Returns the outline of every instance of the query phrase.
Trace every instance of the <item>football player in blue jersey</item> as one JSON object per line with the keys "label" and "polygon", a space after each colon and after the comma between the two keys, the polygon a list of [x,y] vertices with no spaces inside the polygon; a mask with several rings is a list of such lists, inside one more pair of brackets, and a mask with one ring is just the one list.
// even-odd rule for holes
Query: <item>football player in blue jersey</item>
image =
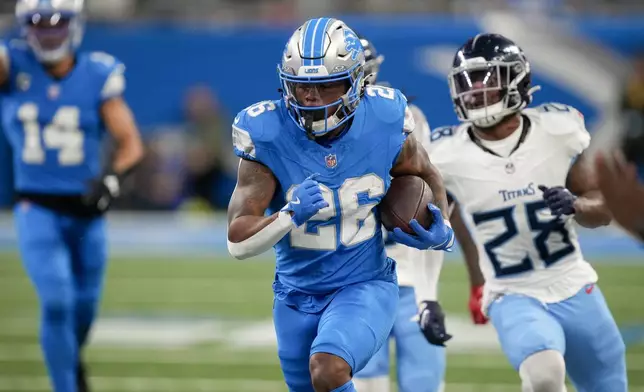
{"label": "football player in blue jersey", "polygon": [[[41,343],[54,392],[86,391],[87,387],[80,359],[80,353],[97,312],[106,261],[105,221],[102,216],[119,192],[120,181],[142,157],[143,148],[132,113],[122,97],[125,86],[124,67],[118,60],[104,53],[75,53],[82,37],[82,20],[83,0],[33,1],[19,0],[16,7],[16,16],[25,40],[13,40],[0,46],[0,80],[6,92],[2,102],[2,125],[13,152],[14,184],[18,199],[14,212],[19,240],[19,248],[25,268],[36,289],[41,309]],[[112,162],[103,169],[100,150],[106,128],[117,144]]]}
{"label": "football player in blue jersey", "polygon": [[[447,219],[447,199],[441,176],[430,162],[424,148],[409,134],[414,128],[414,121],[404,96],[397,90],[379,86],[365,86],[364,50],[356,34],[342,21],[331,18],[316,18],[308,21],[295,31],[285,47],[279,70],[282,87],[282,100],[260,102],[242,110],[234,120],[233,133],[235,152],[241,157],[236,188],[228,208],[228,249],[234,257],[241,259],[260,254],[274,246],[276,257],[273,312],[281,366],[289,391],[356,391],[350,378],[363,367],[386,340],[396,317],[398,289],[394,262],[385,255],[378,204],[388,190],[392,177],[414,175],[423,178],[433,190],[435,205],[428,205],[435,221],[427,230],[414,221],[410,223],[417,235],[409,235],[396,228],[390,235],[394,241],[421,249],[449,250],[453,244],[454,235]],[[447,339],[444,329],[436,331],[437,339]]]}

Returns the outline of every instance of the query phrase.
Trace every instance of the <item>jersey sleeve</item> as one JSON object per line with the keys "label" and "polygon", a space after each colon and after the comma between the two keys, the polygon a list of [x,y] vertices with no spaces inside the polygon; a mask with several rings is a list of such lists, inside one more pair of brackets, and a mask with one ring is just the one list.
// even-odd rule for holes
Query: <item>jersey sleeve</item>
{"label": "jersey sleeve", "polygon": [[6,71],[6,79],[4,83],[12,89],[17,88],[22,90],[28,87],[31,81],[31,76],[27,73],[20,72],[29,62],[31,58],[29,55],[30,50],[27,44],[24,40],[17,39],[3,40],[0,45],[0,60]]}
{"label": "jersey sleeve", "polygon": [[256,147],[250,132],[250,125],[245,121],[246,117],[245,111],[242,111],[236,116],[232,125],[232,137],[234,152],[239,158],[255,161],[257,161]]}
{"label": "jersey sleeve", "polygon": [[378,98],[381,103],[376,109],[376,112],[387,129],[390,135],[390,140],[389,155],[394,166],[408,136],[414,133],[417,127],[414,116],[407,103],[407,99],[399,90],[393,89],[386,90],[391,92],[391,98],[387,92]]}
{"label": "jersey sleeve", "polygon": [[411,112],[415,126],[414,130],[412,134],[416,139],[425,149],[425,150],[429,151],[430,137],[431,130],[428,122],[422,110],[413,104],[409,104],[407,108],[408,111]]}
{"label": "jersey sleeve", "polygon": [[103,52],[93,52],[89,54],[89,60],[95,69],[101,87],[100,92],[100,101],[105,101],[113,98],[122,96],[125,91],[126,86],[125,71],[125,65],[113,56]]}
{"label": "jersey sleeve", "polygon": [[266,156],[261,157],[262,146],[266,146],[265,142],[270,143],[270,131],[268,135],[265,134],[265,128],[279,128],[279,126],[273,123],[274,119],[272,115],[277,107],[275,101],[262,101],[246,108],[237,114],[232,125],[232,137],[234,152],[236,155],[243,159],[259,162],[267,166]]}
{"label": "jersey sleeve", "polygon": [[571,156],[576,157],[589,147],[591,138],[590,134],[586,128],[583,114],[573,107],[570,107],[570,114],[568,115],[570,123],[570,133],[566,139],[566,145]]}
{"label": "jersey sleeve", "polygon": [[548,119],[544,123],[547,132],[549,132],[557,138],[559,142],[558,144],[564,146],[568,155],[572,158],[576,157],[582,153],[590,144],[591,136],[586,128],[583,114],[573,107],[567,105],[556,103],[547,103],[536,108],[539,113]]}

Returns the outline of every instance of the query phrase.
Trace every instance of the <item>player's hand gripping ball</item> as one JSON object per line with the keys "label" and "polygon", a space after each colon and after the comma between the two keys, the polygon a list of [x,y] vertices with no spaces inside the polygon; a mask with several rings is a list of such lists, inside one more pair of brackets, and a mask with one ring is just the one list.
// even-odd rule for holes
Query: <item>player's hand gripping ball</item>
{"label": "player's hand gripping ball", "polygon": [[391,232],[398,226],[405,233],[414,235],[415,231],[410,227],[409,222],[414,219],[425,229],[429,229],[433,221],[433,216],[426,206],[433,201],[433,194],[429,186],[422,178],[415,176],[403,176],[393,178],[390,186],[385,196],[379,205],[381,220],[385,228]]}
{"label": "player's hand gripping ball", "polygon": [[317,214],[319,210],[329,206],[329,205],[323,198],[320,187],[318,182],[313,179],[316,175],[316,174],[310,176],[295,188],[290,201],[288,203],[282,210],[291,212],[293,222],[299,227]]}
{"label": "player's hand gripping ball", "polygon": [[389,239],[408,246],[423,250],[429,249],[450,251],[454,241],[454,234],[449,224],[443,219],[440,209],[432,204],[433,196],[431,190],[424,180],[415,176],[404,176],[394,178],[388,191],[380,205],[381,222],[389,232]]}

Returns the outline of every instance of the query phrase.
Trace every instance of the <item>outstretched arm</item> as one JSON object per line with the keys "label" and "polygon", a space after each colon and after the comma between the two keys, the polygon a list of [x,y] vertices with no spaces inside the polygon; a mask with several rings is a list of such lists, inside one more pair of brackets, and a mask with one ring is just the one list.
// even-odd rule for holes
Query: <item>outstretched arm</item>
{"label": "outstretched arm", "polygon": [[409,175],[421,177],[431,188],[434,198],[433,204],[439,207],[444,219],[449,219],[448,207],[446,191],[442,177],[437,168],[431,163],[428,155],[425,149],[414,137],[408,137],[405,142],[394,166],[389,173],[394,177]]}
{"label": "outstretched arm", "polygon": [[277,185],[277,181],[269,168],[257,162],[241,159],[238,172],[237,184],[230,201],[228,208],[228,249],[232,256],[239,259],[243,259],[260,254],[268,250],[286,235],[294,226],[290,214],[284,210],[265,217],[265,212],[273,198]]}

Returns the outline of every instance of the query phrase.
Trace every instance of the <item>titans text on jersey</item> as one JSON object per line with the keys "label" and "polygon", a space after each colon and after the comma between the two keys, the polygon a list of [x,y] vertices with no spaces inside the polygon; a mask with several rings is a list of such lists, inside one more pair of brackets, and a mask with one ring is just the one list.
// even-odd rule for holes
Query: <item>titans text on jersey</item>
{"label": "titans text on jersey", "polygon": [[[523,126],[530,128],[524,142],[510,157],[499,157],[486,152],[473,143],[467,131],[468,124],[452,128],[452,132],[438,131],[442,136],[435,138],[432,153],[433,162],[442,170],[449,193],[463,206],[478,244],[482,270],[485,276],[487,292],[503,292],[507,288],[550,302],[564,299],[577,292],[586,284],[597,279],[595,272],[581,254],[573,221],[562,217],[552,217],[535,184],[564,184],[572,161],[589,145],[590,137],[585,128],[583,118],[574,108],[559,104],[546,104],[536,108],[523,110]],[[552,284],[565,275],[572,272],[577,284],[568,280],[555,291],[550,290]]]}

